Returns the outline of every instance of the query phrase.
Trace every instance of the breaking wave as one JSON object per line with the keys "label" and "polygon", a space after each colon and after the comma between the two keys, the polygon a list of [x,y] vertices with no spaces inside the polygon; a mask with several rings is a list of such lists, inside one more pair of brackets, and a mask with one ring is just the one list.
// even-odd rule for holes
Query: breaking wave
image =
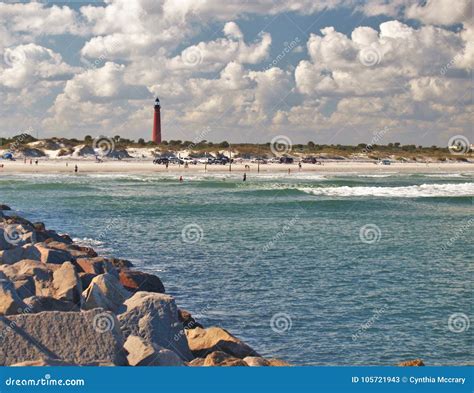
{"label": "breaking wave", "polygon": [[351,187],[347,186],[335,187],[307,188],[307,187],[297,189],[308,194],[322,196],[349,197],[365,196],[403,198],[432,197],[469,197],[474,196],[474,183],[459,183],[457,184],[426,184],[410,186],[392,187],[373,187],[359,186]]}

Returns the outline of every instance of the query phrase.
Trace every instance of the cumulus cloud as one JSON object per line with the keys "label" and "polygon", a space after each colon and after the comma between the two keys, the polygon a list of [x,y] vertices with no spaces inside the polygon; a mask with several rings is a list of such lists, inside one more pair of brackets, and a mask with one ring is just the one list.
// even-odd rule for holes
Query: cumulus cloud
{"label": "cumulus cloud", "polygon": [[61,55],[47,48],[34,44],[27,44],[9,48],[4,51],[4,59],[5,65],[0,70],[0,84],[10,88],[21,88],[30,86],[35,82],[43,80],[65,80],[71,77],[77,69],[68,65],[62,59]]}
{"label": "cumulus cloud", "polygon": [[[37,3],[0,5],[0,46],[4,60],[0,68],[0,90],[4,122],[13,121],[9,114],[21,99],[27,108],[44,95],[43,126],[52,132],[66,131],[84,133],[107,129],[133,137],[142,137],[148,134],[152,95],[158,95],[163,101],[163,124],[173,138],[192,139],[194,132],[211,127],[210,139],[264,140],[276,133],[295,132],[295,138],[331,140],[342,135],[350,141],[361,141],[372,130],[386,126],[416,132],[428,126],[459,131],[469,123],[465,114],[469,108],[468,77],[474,63],[474,30],[466,0],[451,3],[447,1],[373,0],[364,1],[260,0],[245,3],[229,0],[224,6],[216,0],[106,0],[105,4],[95,3],[75,9]],[[297,14],[312,15],[324,9],[353,8],[369,16],[388,15],[394,19],[378,25],[359,26],[347,35],[330,26],[301,39],[301,46],[287,54],[288,67],[271,61],[281,44],[281,33],[272,35],[265,31],[268,20],[255,28],[255,19],[286,13],[297,20]],[[66,48],[63,54],[50,38],[72,34],[82,46],[74,57]]]}

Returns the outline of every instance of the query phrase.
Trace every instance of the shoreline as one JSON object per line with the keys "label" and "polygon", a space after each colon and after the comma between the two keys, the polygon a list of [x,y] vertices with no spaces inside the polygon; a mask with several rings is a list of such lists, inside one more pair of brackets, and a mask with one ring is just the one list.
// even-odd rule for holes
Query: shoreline
{"label": "shoreline", "polygon": [[205,168],[204,164],[190,165],[186,168],[182,165],[172,164],[167,168],[163,165],[156,165],[149,161],[125,160],[105,161],[101,163],[85,159],[75,160],[39,160],[38,164],[20,161],[2,161],[4,167],[0,169],[0,174],[10,174],[31,173],[36,174],[69,173],[74,174],[74,166],[78,165],[78,174],[97,173],[161,174],[177,174],[181,175],[190,174],[240,174],[247,173],[252,175],[265,174],[279,174],[283,175],[329,173],[388,173],[392,172],[409,173],[454,173],[465,172],[474,173],[474,163],[394,163],[390,165],[383,165],[367,162],[351,161],[325,162],[321,165],[311,164],[303,164],[301,169],[295,164],[275,164],[271,163],[258,165],[254,163],[246,163],[233,164],[229,172],[229,165],[209,165]]}

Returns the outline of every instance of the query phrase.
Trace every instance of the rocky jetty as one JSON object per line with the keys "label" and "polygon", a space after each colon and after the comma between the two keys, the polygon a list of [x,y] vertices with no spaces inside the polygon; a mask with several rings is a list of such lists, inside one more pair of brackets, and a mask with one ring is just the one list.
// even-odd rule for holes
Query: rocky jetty
{"label": "rocky jetty", "polygon": [[0,206],[0,366],[94,365],[145,366],[288,366],[286,362],[275,359],[264,359],[253,349],[226,330],[219,327],[205,327],[193,318],[188,311],[179,309],[173,297],[166,294],[164,285],[157,276],[135,270],[128,260],[99,256],[93,249],[75,244],[69,236],[47,229],[43,223],[34,223],[16,215],[6,204]]}

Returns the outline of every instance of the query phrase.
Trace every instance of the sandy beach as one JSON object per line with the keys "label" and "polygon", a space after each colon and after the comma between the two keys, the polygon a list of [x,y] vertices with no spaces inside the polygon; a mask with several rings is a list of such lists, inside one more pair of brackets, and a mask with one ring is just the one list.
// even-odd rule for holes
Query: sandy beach
{"label": "sandy beach", "polygon": [[[3,161],[4,167],[0,169],[0,173],[64,173],[73,172],[76,164],[80,173],[164,173],[176,174],[195,173],[229,173],[229,165],[207,165],[206,167],[202,164],[190,165],[186,168],[182,165],[171,165],[167,168],[163,165],[154,165],[151,161],[133,160],[112,160],[99,163],[92,160],[43,160],[39,159],[38,164],[20,161]],[[288,175],[290,169],[290,175],[294,173],[389,173],[393,172],[410,173],[461,173],[474,172],[474,163],[393,163],[389,165],[383,165],[366,162],[349,161],[325,162],[321,165],[309,164],[303,164],[301,169],[295,164],[263,164],[259,166],[255,163],[242,163],[232,164],[231,171],[237,173],[246,173],[255,174],[259,173]],[[247,164],[250,168],[246,169]]]}

